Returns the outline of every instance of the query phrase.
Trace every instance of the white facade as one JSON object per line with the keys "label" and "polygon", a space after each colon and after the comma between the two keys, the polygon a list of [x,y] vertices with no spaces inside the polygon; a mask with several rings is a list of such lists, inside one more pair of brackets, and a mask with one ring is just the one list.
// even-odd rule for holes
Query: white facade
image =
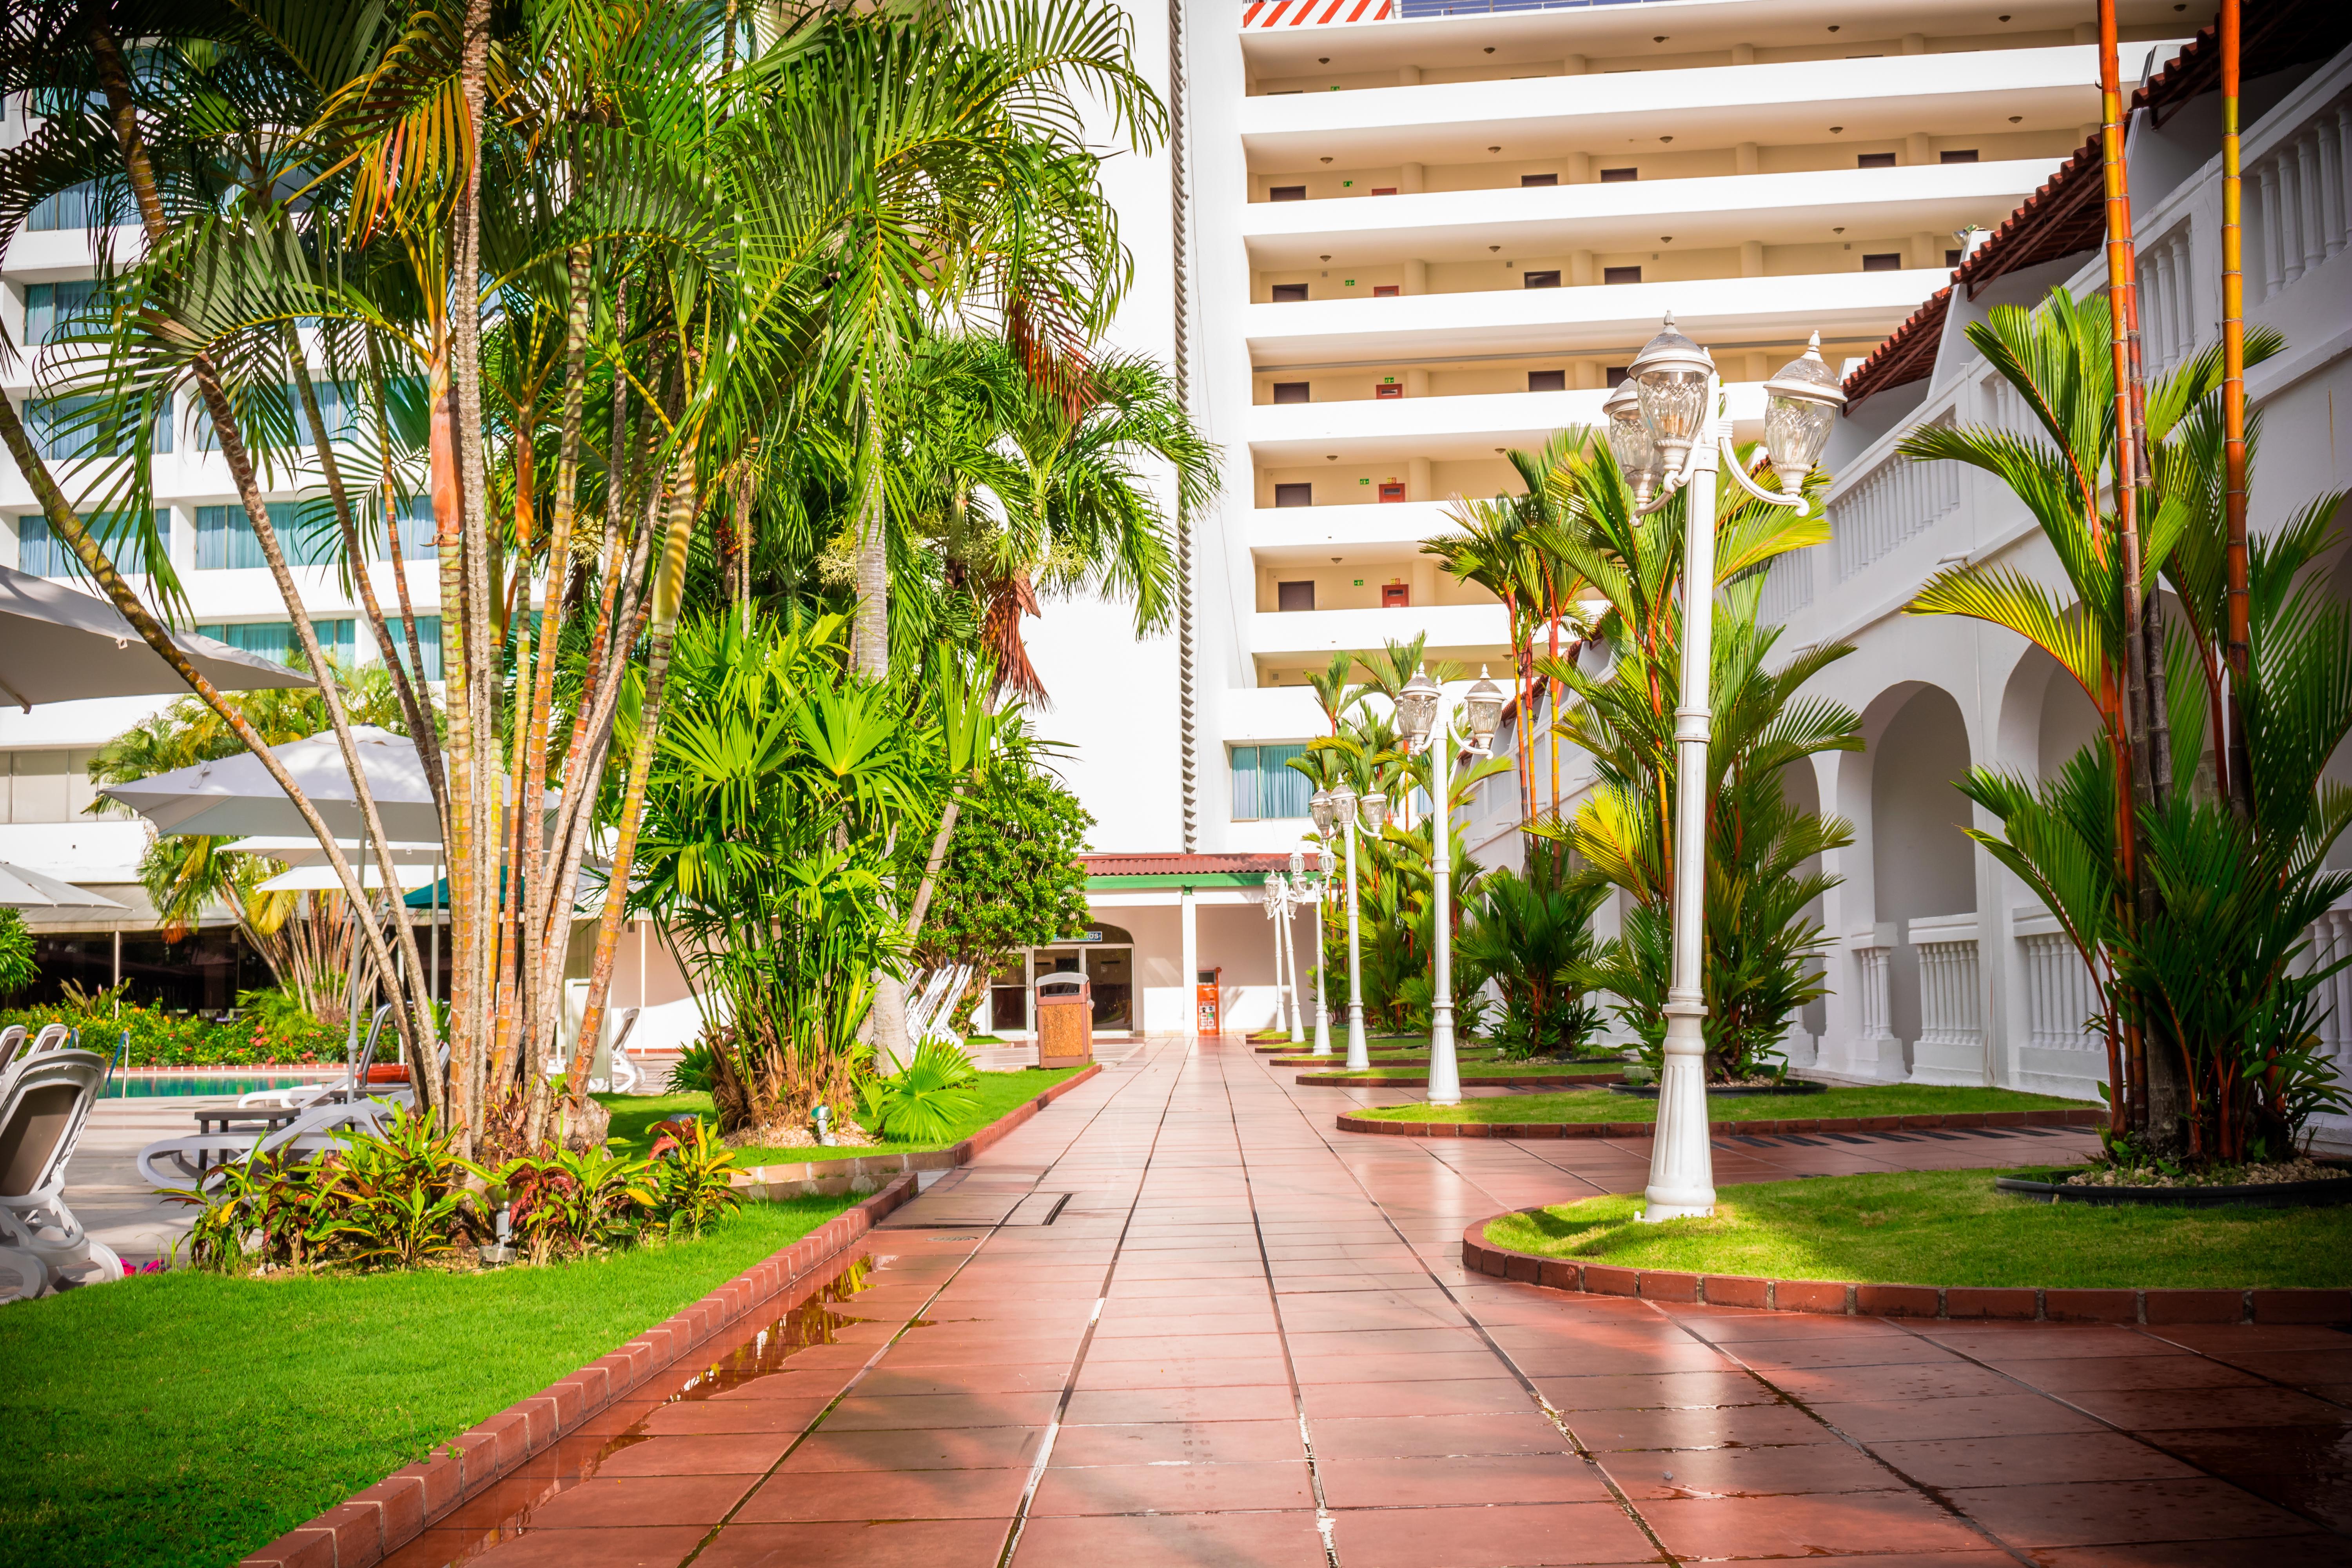
{"label": "white facade", "polygon": [[[1792,1053],[1822,1072],[1852,1079],[1999,1085],[2091,1099],[2107,1074],[2103,1037],[2083,1026],[2095,1004],[2088,974],[2046,910],[1960,828],[1995,826],[1949,786],[1973,764],[2046,778],[2094,734],[2095,710],[2053,662],[2011,633],[1967,619],[1904,614],[1924,581],[1947,563],[1997,562],[2062,587],[2065,580],[2032,518],[1994,477],[1955,464],[1916,464],[1895,450],[1905,433],[1937,421],[2029,430],[2018,396],[1968,344],[1963,329],[1999,304],[2032,304],[2059,284],[2082,296],[2105,288],[2105,258],[2089,248],[1999,278],[1975,298],[1955,286],[1931,374],[1859,401],[1841,421],[1828,453],[1830,542],[1775,563],[1763,600],[1789,647],[1841,641],[1855,647],[1812,688],[1862,713],[1867,749],[1817,757],[1795,790],[1853,825],[1855,844],[1826,858],[1843,883],[1822,900],[1832,994],[1809,1013]],[[2250,521],[2257,535],[2315,497],[2352,484],[2352,53],[2247,82],[2243,145],[2247,324],[2282,331],[2286,351],[2247,373],[2249,405],[2262,419]],[[2221,209],[2217,102],[2209,94],[2133,132],[2131,164],[2148,373],[2158,375],[2219,336]],[[1507,777],[1489,787],[1473,838],[1507,858],[1517,805]],[[2338,978],[2328,1043],[2352,1077],[2352,985]],[[2332,962],[2352,940],[2352,910],[2338,910],[2314,932],[2315,957]],[[1591,782],[1589,765],[1564,747],[1562,804],[1570,811]],[[2321,1118],[2322,1141],[2352,1143],[2352,1121]],[[2331,591],[2352,597],[2352,562],[2338,554]]]}
{"label": "white facade", "polygon": [[[1517,488],[1501,452],[1599,418],[1600,400],[1666,311],[1717,353],[1746,436],[1759,433],[1759,384],[1820,330],[1832,364],[1867,354],[1947,278],[1967,228],[1995,226],[2086,138],[2097,121],[2096,49],[2080,5],[2017,4],[2003,21],[1979,7],[1897,0],[1828,8],[1806,0],[1684,0],[1540,10],[1374,0],[1364,5],[1234,1],[1184,5],[1186,342],[1192,410],[1224,455],[1221,499],[1194,523],[1192,741],[1197,829],[1188,843],[1179,790],[1183,722],[1174,637],[1135,646],[1115,611],[1055,603],[1031,633],[1035,659],[1057,704],[1045,728],[1078,748],[1069,770],[1105,850],[1286,851],[1304,830],[1303,802],[1235,773],[1281,773],[1281,758],[1326,728],[1304,678],[1335,652],[1427,634],[1433,655],[1508,669],[1508,622],[1490,594],[1450,580],[1420,547],[1450,529],[1449,502]],[[1120,322],[1120,344],[1173,355],[1171,179],[1167,153],[1113,161],[1115,194],[1139,282]],[[2190,24],[2168,4],[2125,2],[2125,75],[2170,58]],[[1144,68],[1164,72],[1171,18],[1165,8],[1131,3]]]}

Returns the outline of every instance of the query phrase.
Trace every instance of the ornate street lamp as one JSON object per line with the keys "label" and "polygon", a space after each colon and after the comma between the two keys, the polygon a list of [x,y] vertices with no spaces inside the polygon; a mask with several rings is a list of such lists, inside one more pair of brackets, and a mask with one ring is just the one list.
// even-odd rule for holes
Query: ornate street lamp
{"label": "ornate street lamp", "polygon": [[1819,356],[1817,333],[1804,354],[1767,383],[1766,448],[1780,489],[1768,491],[1748,479],[1732,447],[1730,423],[1718,413],[1720,385],[1708,353],[1676,331],[1670,312],[1662,330],[1633,361],[1630,374],[1643,426],[1658,450],[1663,489],[1640,510],[1653,512],[1686,488],[1680,691],[1675,727],[1677,759],[1675,845],[1672,897],[1672,963],[1653,1163],[1643,1219],[1652,1221],[1713,1215],[1715,1202],[1705,1082],[1703,955],[1706,785],[1717,468],[1757,500],[1805,511],[1801,485],[1818,459],[1843,395]]}
{"label": "ornate street lamp", "polygon": [[1328,1004],[1325,995],[1325,948],[1322,908],[1332,899],[1337,868],[1336,855],[1331,847],[1331,837],[1341,824],[1336,798],[1328,788],[1316,790],[1309,802],[1309,814],[1322,845],[1319,859],[1321,878],[1318,889],[1317,963],[1318,980],[1318,1008],[1313,1055],[1325,1056],[1332,1054],[1329,1041]]}
{"label": "ornate street lamp", "polygon": [[[1400,728],[1411,752],[1426,752],[1431,757],[1433,911],[1434,930],[1431,1046],[1427,1100],[1431,1104],[1457,1105],[1462,1100],[1453,1022],[1450,968],[1450,794],[1454,757],[1444,688],[1423,668],[1405,686],[1397,701]],[[1474,754],[1484,755],[1499,720],[1504,694],[1482,672],[1481,681],[1468,694],[1465,705]]]}
{"label": "ornate street lamp", "polygon": [[1344,839],[1349,994],[1348,1065],[1351,1069],[1369,1068],[1369,1055],[1362,1025],[1359,941],[1359,911],[1355,839],[1360,804],[1351,784],[1343,780],[1331,787],[1328,795],[1330,816]]}

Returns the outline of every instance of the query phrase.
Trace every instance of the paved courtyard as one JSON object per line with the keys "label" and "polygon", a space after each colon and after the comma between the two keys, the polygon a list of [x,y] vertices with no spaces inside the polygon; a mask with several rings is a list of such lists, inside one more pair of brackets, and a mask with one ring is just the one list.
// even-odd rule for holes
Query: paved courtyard
{"label": "paved courtyard", "polygon": [[[1647,1142],[1397,1141],[1338,1134],[1335,1110],[1398,1094],[1298,1087],[1235,1041],[1152,1040],[889,1218],[840,1279],[812,1299],[782,1298],[669,1397],[630,1402],[464,1508],[394,1558],[401,1565],[1476,1565],[1643,1563],[1855,1554],[1881,1568],[2253,1563],[2280,1568],[2352,1562],[2352,1337],[2328,1330],[1917,1323],[1770,1314],[1561,1295],[1464,1273],[1457,1252],[1464,1226],[1503,1208],[1642,1185]],[[1720,1142],[1719,1181],[2022,1162],[2081,1148],[2079,1133],[2037,1138]]]}

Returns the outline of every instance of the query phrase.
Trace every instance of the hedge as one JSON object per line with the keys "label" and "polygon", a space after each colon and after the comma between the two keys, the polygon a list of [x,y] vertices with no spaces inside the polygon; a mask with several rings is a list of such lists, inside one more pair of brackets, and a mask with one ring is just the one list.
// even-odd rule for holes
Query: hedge
{"label": "hedge", "polygon": [[31,1035],[53,1021],[81,1029],[81,1047],[113,1058],[121,1047],[122,1031],[131,1032],[127,1065],[135,1068],[173,1068],[341,1065],[345,1059],[345,1031],[323,1026],[274,1031],[252,1017],[224,1025],[195,1015],[167,1015],[142,1005],[125,1005],[118,1016],[93,1017],[64,1008],[36,1008],[0,1011],[0,1027],[21,1023]]}

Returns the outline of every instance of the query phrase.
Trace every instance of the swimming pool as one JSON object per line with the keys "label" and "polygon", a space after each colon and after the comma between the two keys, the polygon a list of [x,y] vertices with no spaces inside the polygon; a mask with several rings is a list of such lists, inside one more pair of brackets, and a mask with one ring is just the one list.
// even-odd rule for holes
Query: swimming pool
{"label": "swimming pool", "polygon": [[277,1075],[202,1075],[175,1073],[165,1075],[117,1074],[107,1088],[106,1098],[212,1097],[239,1096],[252,1091],[327,1081],[320,1077],[295,1074]]}

